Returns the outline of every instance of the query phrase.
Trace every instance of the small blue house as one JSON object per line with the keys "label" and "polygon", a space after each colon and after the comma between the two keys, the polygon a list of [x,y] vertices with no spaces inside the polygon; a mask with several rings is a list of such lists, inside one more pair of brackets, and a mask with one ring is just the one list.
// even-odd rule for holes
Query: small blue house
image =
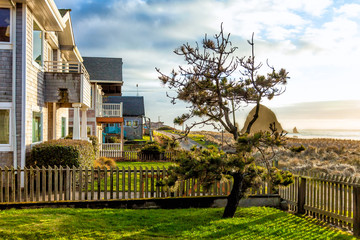
{"label": "small blue house", "polygon": [[[143,139],[143,120],[145,115],[144,100],[143,96],[108,96],[103,98],[103,103],[123,103],[124,132],[124,138],[129,140],[138,139]],[[112,136],[120,137],[121,128],[119,123],[109,123],[105,125],[103,132],[103,141],[104,143],[107,137]]]}

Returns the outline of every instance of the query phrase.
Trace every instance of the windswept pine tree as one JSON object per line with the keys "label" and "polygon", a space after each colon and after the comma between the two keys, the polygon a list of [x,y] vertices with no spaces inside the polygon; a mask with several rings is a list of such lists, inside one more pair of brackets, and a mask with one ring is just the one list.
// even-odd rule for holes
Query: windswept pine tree
{"label": "windswept pine tree", "polygon": [[[249,134],[252,126],[259,116],[260,101],[265,98],[271,99],[283,93],[288,78],[288,72],[284,69],[277,70],[268,64],[270,71],[265,76],[257,73],[264,64],[255,62],[253,35],[249,42],[252,52],[251,56],[238,58],[234,54],[237,49],[230,41],[230,34],[225,35],[222,27],[212,40],[206,34],[201,44],[196,43],[194,47],[187,43],[174,50],[175,55],[183,56],[186,66],[179,66],[178,70],[173,69],[169,75],[164,74],[157,68],[161,82],[176,92],[176,96],[169,96],[174,105],[178,99],[187,103],[189,111],[176,118],[175,123],[182,124],[188,120],[193,119],[192,123],[186,125],[186,135],[194,127],[204,125],[210,125],[217,129],[223,128],[228,132],[232,134],[237,143],[235,154],[227,154],[214,150],[196,150],[180,155],[177,160],[178,166],[172,169],[168,184],[173,185],[177,181],[197,177],[205,186],[209,186],[216,180],[232,177],[234,182],[223,216],[224,218],[233,217],[240,199],[244,197],[247,190],[266,178],[272,180],[273,186],[281,184],[286,185],[292,182],[292,174],[271,167],[270,160],[274,155],[273,149],[277,146],[284,144],[283,135],[276,130],[275,125],[269,126],[269,131]],[[255,105],[255,112],[248,124],[245,133],[241,134],[235,119],[235,113],[242,105],[251,103]],[[242,74],[240,78],[231,77],[238,71]],[[261,167],[254,161],[261,161],[261,165],[266,167]]]}

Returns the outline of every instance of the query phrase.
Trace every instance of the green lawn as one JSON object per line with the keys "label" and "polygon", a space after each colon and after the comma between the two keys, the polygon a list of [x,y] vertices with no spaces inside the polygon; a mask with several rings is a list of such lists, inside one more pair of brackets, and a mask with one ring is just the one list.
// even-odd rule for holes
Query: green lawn
{"label": "green lawn", "polygon": [[[159,166],[161,171],[163,167],[167,168],[174,163],[170,162],[116,162],[118,168],[119,166],[119,170],[122,171],[123,166],[127,171],[129,167],[133,170],[136,166],[137,172],[137,190],[141,189],[140,188],[140,168],[141,166],[144,171],[147,166],[150,175],[151,167],[155,168],[154,169],[155,172]],[[128,181],[128,173],[125,173],[125,191],[128,191],[129,186]],[[110,180],[110,176],[107,176],[107,190],[110,191],[110,187],[111,185]],[[102,190],[104,190],[104,185],[105,185],[103,177],[102,177],[100,181],[100,185]],[[122,190],[122,180],[123,178],[121,172],[120,173],[119,178],[119,182],[121,186],[120,191]],[[134,181],[133,176],[132,174],[131,183],[131,189],[133,192],[134,188]],[[151,180],[152,179],[148,178],[148,189],[150,192],[151,188]],[[97,182],[96,180],[95,183],[94,190],[97,191],[98,187]],[[116,189],[116,181],[114,180],[113,182],[113,189]],[[88,188],[89,192],[91,190],[91,186],[89,184]],[[156,178],[155,180],[155,184],[157,183]],[[116,175],[114,174],[114,179]],[[145,182],[145,178],[143,181]]]}
{"label": "green lawn", "polygon": [[138,210],[114,209],[74,209],[70,208],[50,209],[4,210],[0,212],[0,239],[121,239],[250,239],[317,239],[356,239],[350,235],[341,231],[317,225],[315,221],[295,216],[272,208],[255,207],[238,209],[235,217],[231,219],[221,219],[222,209],[186,209],[166,210],[160,209]]}
{"label": "green lawn", "polygon": [[175,163],[169,162],[118,162],[116,163],[120,170],[121,169],[123,168],[121,167],[125,167],[125,169],[128,169],[129,166],[133,170],[135,166],[139,171],[139,169],[141,166],[144,170],[146,166],[150,171],[151,167],[152,167],[155,169],[157,169],[158,166],[161,170],[164,166],[166,168]]}

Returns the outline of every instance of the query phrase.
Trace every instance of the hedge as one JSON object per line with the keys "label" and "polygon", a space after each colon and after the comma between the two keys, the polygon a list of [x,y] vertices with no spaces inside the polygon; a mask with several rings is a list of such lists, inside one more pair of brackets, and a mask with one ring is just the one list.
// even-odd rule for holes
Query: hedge
{"label": "hedge", "polygon": [[67,167],[65,166],[73,167],[71,166],[80,167],[92,167],[95,159],[94,146],[88,141],[83,140],[61,139],[58,140],[52,140],[44,142],[34,146],[31,151],[31,159],[28,165],[41,167],[43,166],[48,167],[60,166]]}

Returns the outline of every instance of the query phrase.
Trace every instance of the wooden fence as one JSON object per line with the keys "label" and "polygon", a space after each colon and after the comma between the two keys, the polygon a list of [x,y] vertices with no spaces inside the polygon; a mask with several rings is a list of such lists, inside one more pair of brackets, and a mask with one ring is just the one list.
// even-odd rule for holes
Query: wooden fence
{"label": "wooden fence", "polygon": [[172,158],[174,154],[171,152],[165,152],[158,155],[141,154],[141,152],[139,151],[122,151],[120,145],[122,144],[114,143],[106,143],[104,144],[100,144],[99,152],[100,156],[101,157],[105,157],[112,158],[116,160],[129,161],[154,161],[152,160],[161,161],[171,161]]}
{"label": "wooden fence", "polygon": [[307,215],[315,218],[349,230],[353,232],[355,236],[360,236],[360,179],[349,177],[334,176],[322,174],[306,174],[302,173],[295,176],[295,183],[289,186],[280,188],[280,196],[288,202],[291,210],[298,213]]}

